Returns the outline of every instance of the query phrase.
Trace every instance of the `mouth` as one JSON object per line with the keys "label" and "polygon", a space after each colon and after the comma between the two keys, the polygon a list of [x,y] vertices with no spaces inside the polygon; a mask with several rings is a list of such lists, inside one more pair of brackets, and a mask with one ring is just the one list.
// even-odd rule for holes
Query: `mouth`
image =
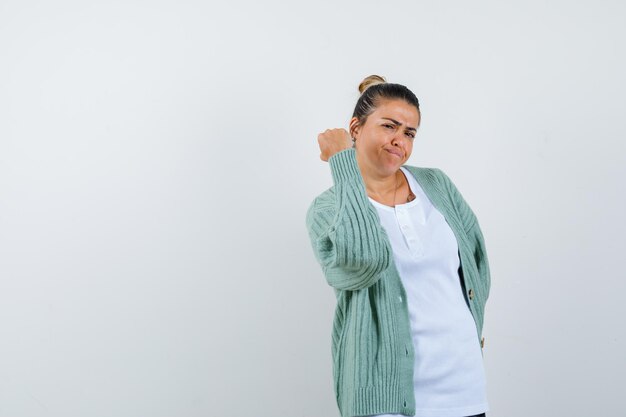
{"label": "mouth", "polygon": [[400,150],[392,149],[384,149],[388,152],[392,154],[397,156],[398,158],[402,159],[403,157],[402,152]]}

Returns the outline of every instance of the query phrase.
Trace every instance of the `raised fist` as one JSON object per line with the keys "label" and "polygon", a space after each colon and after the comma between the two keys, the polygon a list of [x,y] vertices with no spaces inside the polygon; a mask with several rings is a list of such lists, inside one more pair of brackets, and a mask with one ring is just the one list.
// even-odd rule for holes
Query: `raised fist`
{"label": "raised fist", "polygon": [[318,135],[318,141],[321,153],[320,152],[320,157],[323,161],[327,161],[335,154],[341,151],[352,147],[352,140],[348,130],[341,128],[336,128],[334,129],[328,129]]}

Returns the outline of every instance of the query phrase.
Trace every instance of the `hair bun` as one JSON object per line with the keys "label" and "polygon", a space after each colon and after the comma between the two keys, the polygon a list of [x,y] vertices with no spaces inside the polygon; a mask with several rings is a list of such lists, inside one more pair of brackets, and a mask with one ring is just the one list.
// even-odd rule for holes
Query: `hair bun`
{"label": "hair bun", "polygon": [[384,77],[377,75],[371,75],[363,79],[363,80],[359,85],[358,89],[361,94],[368,88],[372,86],[377,84],[386,83],[386,79]]}

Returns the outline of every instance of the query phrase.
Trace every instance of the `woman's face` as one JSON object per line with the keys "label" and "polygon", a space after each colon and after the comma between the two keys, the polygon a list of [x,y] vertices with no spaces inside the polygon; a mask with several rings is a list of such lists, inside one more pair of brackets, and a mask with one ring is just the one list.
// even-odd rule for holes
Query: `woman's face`
{"label": "woman's face", "polygon": [[420,116],[416,107],[403,100],[382,100],[376,110],[369,115],[364,125],[358,127],[356,118],[352,118],[350,125],[354,126],[353,133],[355,140],[356,155],[359,166],[367,172],[378,177],[384,177],[395,174],[399,167],[407,161],[411,154],[416,130],[419,124]]}

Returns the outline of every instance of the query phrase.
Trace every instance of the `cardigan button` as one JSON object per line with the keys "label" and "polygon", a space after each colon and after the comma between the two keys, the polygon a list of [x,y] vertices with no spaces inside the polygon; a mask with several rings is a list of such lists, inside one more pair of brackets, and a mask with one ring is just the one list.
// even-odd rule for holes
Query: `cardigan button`
{"label": "cardigan button", "polygon": [[402,301],[402,296],[398,296],[398,302],[401,303]]}
{"label": "cardigan button", "polygon": [[470,287],[469,292],[469,297],[471,301],[473,298],[473,291]]}

